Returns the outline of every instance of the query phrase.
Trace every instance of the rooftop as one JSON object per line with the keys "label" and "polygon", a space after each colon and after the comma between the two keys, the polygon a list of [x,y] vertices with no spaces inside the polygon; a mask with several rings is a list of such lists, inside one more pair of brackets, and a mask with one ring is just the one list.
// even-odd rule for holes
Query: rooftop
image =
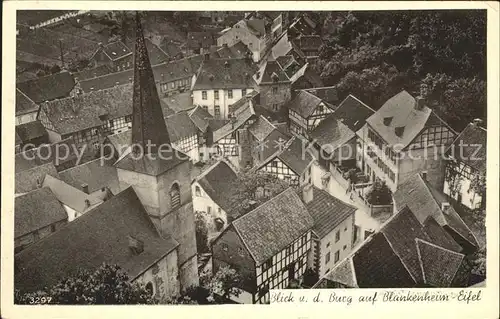
{"label": "rooftop", "polygon": [[193,90],[214,89],[235,89],[254,88],[256,85],[252,77],[256,70],[253,63],[250,63],[248,59],[244,58],[240,59],[211,59],[203,61],[199,74],[194,85]]}
{"label": "rooftop", "polygon": [[120,41],[116,41],[108,44],[103,47],[103,50],[106,55],[113,61],[120,59],[124,57],[132,54],[132,52],[124,43]]}
{"label": "rooftop", "polygon": [[[474,123],[470,123],[457,137],[446,152],[459,161],[462,161],[466,164],[484,175],[486,171],[486,161],[487,139],[487,130]],[[481,144],[480,148],[476,147]]]}
{"label": "rooftop", "polygon": [[16,84],[18,90],[19,90],[35,103],[39,104],[39,103],[69,96],[75,85],[74,77],[68,72],[64,71],[62,72],[42,77],[24,82],[21,82]]}
{"label": "rooftop", "polygon": [[19,116],[28,113],[34,112],[38,110],[38,105],[37,105],[26,95],[17,88],[16,89],[16,116]]}
{"label": "rooftop", "polygon": [[15,184],[15,194],[27,193],[36,189],[42,184],[44,180],[46,175],[50,175],[54,177],[59,177],[58,173],[55,167],[52,162],[46,164],[38,166],[22,171],[16,173],[14,178]]}
{"label": "rooftop", "polygon": [[[18,135],[23,143],[29,142],[34,140],[48,135],[47,131],[40,121],[36,120],[38,121],[34,121],[18,125],[16,125],[15,130]],[[48,138],[43,142],[48,142]]]}

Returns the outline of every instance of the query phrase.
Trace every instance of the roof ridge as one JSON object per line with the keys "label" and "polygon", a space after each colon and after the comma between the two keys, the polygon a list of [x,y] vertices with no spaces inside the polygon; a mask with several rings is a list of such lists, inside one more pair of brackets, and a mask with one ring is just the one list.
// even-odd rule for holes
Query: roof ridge
{"label": "roof ridge", "polygon": [[345,205],[356,210],[358,210],[358,208],[357,207],[346,202],[345,202],[337,197],[331,194],[325,190],[323,189],[321,189],[313,185],[313,188],[323,193],[332,198],[336,201],[340,202],[340,203]]}
{"label": "roof ridge", "polygon": [[[87,78],[87,79],[79,81],[80,83],[98,79],[105,77],[110,77],[114,75],[124,74],[127,72],[134,74],[133,73],[133,68],[131,69],[129,69],[117,72],[114,72],[102,75],[91,78]],[[93,92],[95,91],[90,91]]]}
{"label": "roof ridge", "polygon": [[415,240],[417,244],[417,246],[420,241],[422,244],[426,244],[433,247],[447,252],[450,253],[464,257],[465,257],[465,255],[461,253],[457,252],[451,250],[423,239],[416,237]]}
{"label": "roof ridge", "polygon": [[338,105],[340,105],[349,97],[351,97],[367,108],[375,113],[376,111],[365,103],[355,96],[351,94],[350,94]]}
{"label": "roof ridge", "polygon": [[420,268],[422,272],[423,282],[426,283],[426,276],[424,268],[421,254],[420,250],[419,241],[420,239],[416,237],[415,239],[415,243],[417,247],[417,252]]}
{"label": "roof ridge", "polygon": [[409,269],[408,267],[399,254],[395,251],[393,246],[391,242],[387,237],[385,233],[381,231],[381,232],[384,237],[386,241],[389,245],[392,251],[401,262],[402,266],[403,265],[407,272],[416,284],[419,281],[417,280]]}

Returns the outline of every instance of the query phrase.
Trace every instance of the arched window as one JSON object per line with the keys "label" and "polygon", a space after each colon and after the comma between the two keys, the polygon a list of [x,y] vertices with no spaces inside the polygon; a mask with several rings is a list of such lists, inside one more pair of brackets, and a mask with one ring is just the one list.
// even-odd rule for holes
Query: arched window
{"label": "arched window", "polygon": [[172,210],[175,209],[180,206],[180,189],[178,184],[176,183],[174,183],[171,188],[170,192],[171,204],[171,208]]}
{"label": "arched window", "polygon": [[153,284],[150,282],[148,282],[145,287],[148,292],[152,297],[154,293]]}

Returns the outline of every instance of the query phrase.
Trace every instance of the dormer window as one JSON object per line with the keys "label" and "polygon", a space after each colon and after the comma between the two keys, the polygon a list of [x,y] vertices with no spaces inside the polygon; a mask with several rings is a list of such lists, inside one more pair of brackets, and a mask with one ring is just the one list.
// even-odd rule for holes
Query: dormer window
{"label": "dormer window", "polygon": [[405,127],[396,127],[395,129],[395,133],[398,137],[402,137],[404,132]]}
{"label": "dormer window", "polygon": [[389,126],[391,124],[393,117],[385,117],[383,121],[385,126]]}
{"label": "dormer window", "polygon": [[170,193],[171,205],[171,209],[173,210],[179,207],[180,207],[180,189],[178,184],[176,183],[174,183],[171,188]]}

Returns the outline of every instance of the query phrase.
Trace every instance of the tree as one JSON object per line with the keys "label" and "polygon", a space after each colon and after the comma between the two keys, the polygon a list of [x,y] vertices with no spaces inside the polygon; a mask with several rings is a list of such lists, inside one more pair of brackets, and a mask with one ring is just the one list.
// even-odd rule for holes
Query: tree
{"label": "tree", "polygon": [[385,182],[377,178],[370,189],[367,194],[367,200],[370,204],[375,205],[388,205],[392,203],[392,194],[390,190],[387,186]]}
{"label": "tree", "polygon": [[206,222],[207,224],[205,217],[203,216],[203,212],[196,211],[195,214],[195,233],[196,237],[197,249],[198,253],[205,253],[209,252],[208,241],[208,228]]}
{"label": "tree", "polygon": [[50,73],[53,74],[59,73],[61,70],[60,66],[56,64],[54,64],[50,69]]}
{"label": "tree", "polygon": [[250,211],[252,208],[262,204],[288,188],[290,186],[284,181],[271,174],[258,172],[244,171],[238,175],[238,178],[231,184],[233,191],[230,197],[230,204],[234,213],[231,215],[243,215]]}
{"label": "tree", "polygon": [[479,276],[486,277],[486,247],[482,247],[481,249],[477,250],[474,254],[467,256],[467,260],[469,264],[471,267],[471,273]]}
{"label": "tree", "polygon": [[303,283],[305,286],[310,287],[314,286],[319,280],[319,275],[317,272],[310,268],[307,268],[305,272],[304,271]]}
{"label": "tree", "polygon": [[131,283],[127,274],[117,265],[112,265],[104,264],[93,271],[85,270],[78,271],[76,275],[66,278],[44,291],[40,291],[32,293],[24,293],[20,291],[15,291],[15,304],[29,304],[33,297],[46,297],[50,298],[50,303],[55,304],[155,304],[156,302],[152,297],[150,292],[140,285],[136,283]]}
{"label": "tree", "polygon": [[235,270],[227,266],[223,266],[218,269],[216,273],[211,276],[207,273],[202,274],[200,277],[200,283],[202,287],[206,289],[209,293],[209,297],[206,298],[209,300],[216,300],[217,295],[221,296],[223,300],[228,299],[232,295],[238,297],[242,292],[240,288],[239,288],[243,282],[242,276]]}

